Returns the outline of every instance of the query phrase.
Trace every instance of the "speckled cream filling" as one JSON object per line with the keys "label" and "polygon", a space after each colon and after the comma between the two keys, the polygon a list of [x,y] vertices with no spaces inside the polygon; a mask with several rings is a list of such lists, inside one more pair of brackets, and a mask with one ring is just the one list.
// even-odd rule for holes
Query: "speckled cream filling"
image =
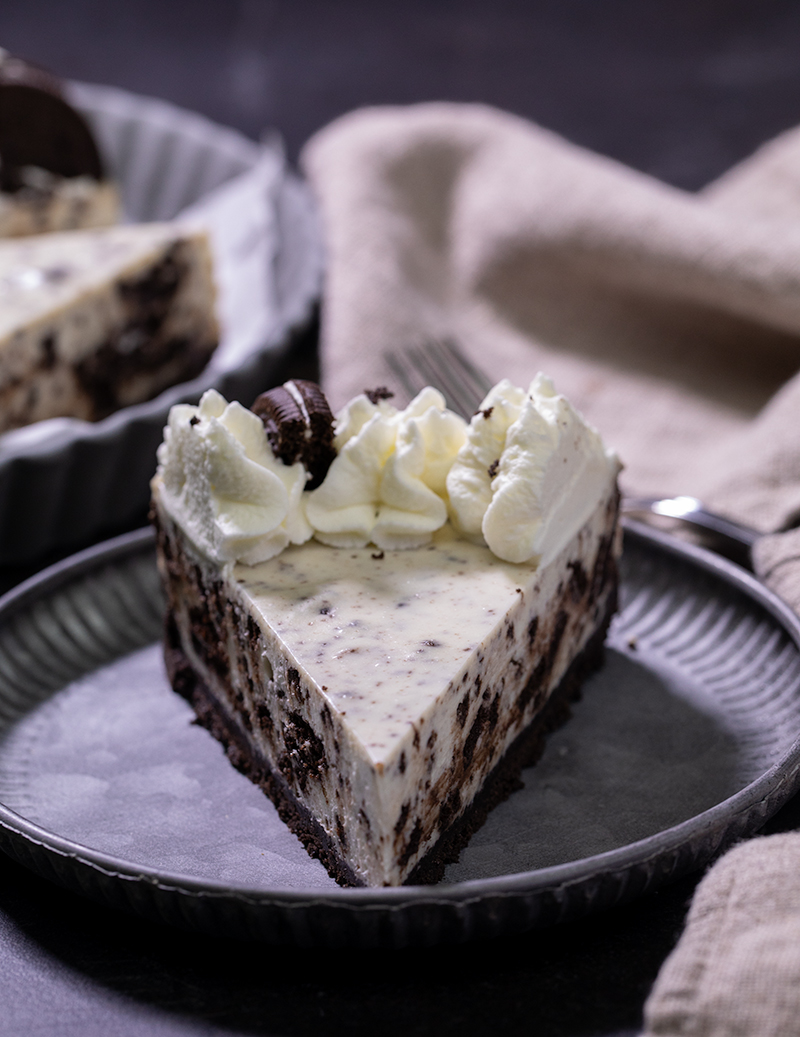
{"label": "speckled cream filling", "polygon": [[[159,333],[165,338],[182,338],[212,348],[219,336],[213,309],[214,291],[209,250],[205,236],[188,233],[167,224],[149,224],[38,236],[0,242],[0,432],[57,415],[90,419],[95,405],[75,374],[76,366],[110,342],[126,349],[123,337],[128,319],[124,298],[124,284],[147,276],[178,243],[186,272]],[[181,360],[170,365],[140,372],[121,387],[120,406],[140,402],[181,375]]]}
{"label": "speckled cream filling", "polygon": [[597,585],[598,555],[620,549],[615,527],[617,490],[611,486],[606,499],[569,545],[547,567],[502,562],[487,549],[457,538],[446,526],[428,547],[413,551],[340,550],[311,542],[254,567],[232,566],[223,573],[208,561],[209,576],[223,579],[230,608],[217,624],[231,666],[222,680],[192,644],[190,603],[176,618],[188,656],[230,711],[253,746],[288,782],[295,796],[321,824],[358,877],[368,885],[398,885],[472,801],[508,747],[538,713],[572,661],[602,622],[613,587]]}

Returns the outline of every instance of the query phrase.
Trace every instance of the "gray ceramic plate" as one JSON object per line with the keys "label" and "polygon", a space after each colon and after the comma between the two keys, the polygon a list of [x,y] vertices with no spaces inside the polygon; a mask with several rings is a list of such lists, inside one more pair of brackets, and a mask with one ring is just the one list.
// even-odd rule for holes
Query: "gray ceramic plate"
{"label": "gray ceramic plate", "polygon": [[228,764],[219,745],[193,721],[189,707],[167,687],[160,655],[161,602],[151,534],[146,529],[92,549],[39,575],[0,600],[0,846],[14,858],[54,881],[102,902],[172,924],[277,943],[396,946],[454,941],[529,929],[630,899],[706,862],[736,838],[752,833],[795,792],[800,766],[800,621],[742,569],[645,527],[628,527],[623,568],[623,609],[611,628],[607,663],[588,684],[570,722],[552,737],[538,766],[525,774],[525,787],[497,809],[438,887],[340,890],[280,822],[269,800]]}

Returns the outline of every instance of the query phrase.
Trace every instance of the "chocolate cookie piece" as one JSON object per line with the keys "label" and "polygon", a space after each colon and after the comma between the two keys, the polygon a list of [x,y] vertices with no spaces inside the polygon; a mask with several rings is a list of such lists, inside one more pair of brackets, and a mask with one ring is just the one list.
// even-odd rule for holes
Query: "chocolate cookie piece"
{"label": "chocolate cookie piece", "polygon": [[12,193],[27,185],[23,171],[28,167],[36,167],[66,178],[86,175],[101,181],[104,174],[102,163],[90,129],[85,120],[64,98],[59,80],[48,72],[0,50],[0,189]]}
{"label": "chocolate cookie piece", "polygon": [[336,455],[333,445],[333,417],[326,398],[320,387],[312,381],[295,379],[264,393],[256,399],[251,409],[261,418],[274,455],[290,466],[300,459],[309,473],[308,489],[316,488],[323,480],[331,463]]}

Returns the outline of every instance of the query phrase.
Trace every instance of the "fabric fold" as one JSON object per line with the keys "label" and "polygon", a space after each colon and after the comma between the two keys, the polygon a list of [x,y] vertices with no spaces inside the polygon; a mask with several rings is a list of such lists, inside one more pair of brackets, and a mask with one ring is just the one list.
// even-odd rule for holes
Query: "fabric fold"
{"label": "fabric fold", "polygon": [[[789,529],[800,520],[800,146],[800,128],[780,136],[698,194],[683,192],[572,144],[520,118],[479,105],[434,103],[402,108],[369,108],[340,118],[309,141],[301,160],[321,206],[328,258],[322,329],[322,364],[325,386],[335,407],[366,388],[387,384],[405,399],[386,358],[399,349],[450,336],[489,378],[527,385],[541,369],[600,432],[626,465],[620,482],[628,494],[662,496],[688,494],[765,534],[754,547],[754,563],[758,576],[800,614],[800,530]],[[697,891],[684,935],[659,977],[647,1007],[647,1037],[768,1037],[796,1032],[800,1004],[800,833],[754,840],[735,849],[714,866]]]}
{"label": "fabric fold", "polygon": [[785,1037],[798,1032],[798,991],[800,987],[800,941],[796,938],[800,927],[800,833],[792,833],[759,838],[732,849],[706,876],[697,889],[681,940],[662,968],[645,1009],[645,1037]]}

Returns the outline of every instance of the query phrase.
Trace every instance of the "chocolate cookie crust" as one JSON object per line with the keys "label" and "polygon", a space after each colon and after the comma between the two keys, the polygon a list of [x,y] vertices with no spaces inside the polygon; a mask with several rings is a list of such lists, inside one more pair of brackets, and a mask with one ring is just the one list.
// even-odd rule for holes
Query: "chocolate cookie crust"
{"label": "chocolate cookie crust", "polygon": [[[570,719],[572,704],[580,698],[582,683],[603,664],[605,635],[617,603],[612,599],[603,625],[576,658],[536,719],[514,742],[497,765],[469,808],[415,867],[403,885],[430,885],[441,881],[447,866],[458,861],[461,852],[484,823],[494,808],[523,786],[520,772],[538,762],[546,746],[547,737]],[[226,709],[191,665],[180,644],[180,638],[172,615],[168,612],[165,623],[165,664],[172,688],[190,703],[200,723],[221,743],[231,763],[270,797],[281,819],[300,840],[311,857],[319,860],[340,886],[357,887],[365,885],[337,851],[331,839],[307,809],[296,799],[285,779],[248,745],[236,723],[229,719]],[[536,692],[536,677],[534,673],[529,681],[530,695]]]}

